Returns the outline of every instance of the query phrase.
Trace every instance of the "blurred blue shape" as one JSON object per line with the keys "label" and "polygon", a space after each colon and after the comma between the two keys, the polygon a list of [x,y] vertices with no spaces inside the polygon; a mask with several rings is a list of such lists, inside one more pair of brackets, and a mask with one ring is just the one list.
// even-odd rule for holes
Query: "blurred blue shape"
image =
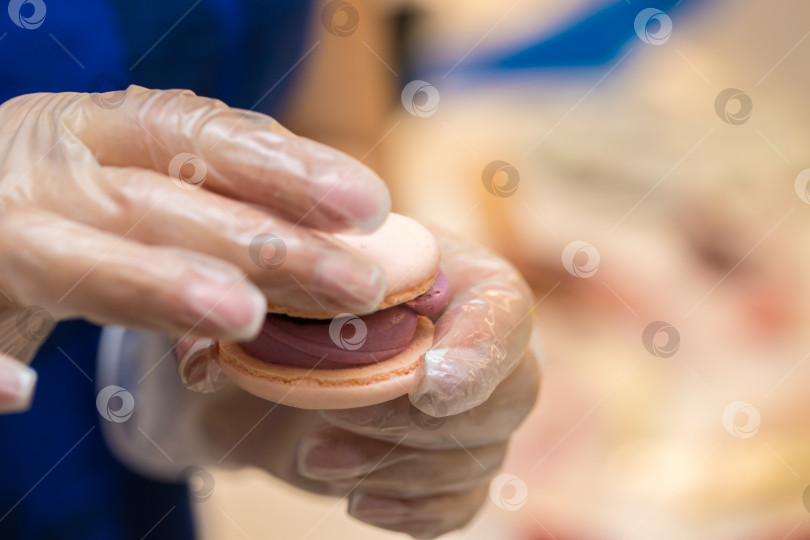
{"label": "blurred blue shape", "polygon": [[634,40],[647,47],[636,34],[635,24],[637,15],[644,9],[655,8],[671,16],[676,12],[680,15],[699,3],[694,0],[654,0],[639,4],[622,0],[600,8],[596,11],[585,11],[562,25],[555,34],[541,36],[517,50],[493,51],[462,61],[454,71],[463,76],[490,76],[495,72],[566,67],[591,67],[603,65],[612,61]]}

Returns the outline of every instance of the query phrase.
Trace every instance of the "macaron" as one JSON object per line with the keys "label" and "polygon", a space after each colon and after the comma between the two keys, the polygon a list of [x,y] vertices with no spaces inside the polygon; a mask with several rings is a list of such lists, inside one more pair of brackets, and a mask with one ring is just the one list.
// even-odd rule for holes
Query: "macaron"
{"label": "macaron", "polygon": [[437,240],[427,229],[415,220],[396,214],[390,214],[382,226],[369,235],[339,234],[337,238],[362,255],[378,264],[386,274],[385,296],[373,312],[365,314],[336,313],[328,315],[291,311],[279,305],[269,305],[267,318],[258,337],[249,343],[219,342],[219,358],[223,371],[237,385],[260,398],[294,407],[308,409],[331,409],[360,407],[384,402],[408,393],[415,382],[417,370],[425,352],[432,346],[434,329],[431,317],[441,312],[447,304],[449,292],[447,283],[439,268],[440,254]]}

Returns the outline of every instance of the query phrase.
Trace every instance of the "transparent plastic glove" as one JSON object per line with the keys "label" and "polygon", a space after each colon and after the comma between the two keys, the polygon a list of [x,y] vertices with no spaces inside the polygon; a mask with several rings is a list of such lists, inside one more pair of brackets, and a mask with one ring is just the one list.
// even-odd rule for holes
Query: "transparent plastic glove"
{"label": "transparent plastic glove", "polygon": [[507,448],[508,439],[532,408],[538,395],[540,373],[538,362],[533,351],[528,349],[510,375],[500,383],[482,404],[457,415],[433,418],[413,406],[405,396],[384,404],[320,413],[332,426],[313,431],[303,439],[298,452],[298,469],[302,476],[348,490],[349,513],[358,519],[379,527],[408,533],[417,538],[431,538],[463,526],[471,520],[484,501],[490,480],[497,472]]}
{"label": "transparent plastic glove", "polygon": [[16,97],[0,107],[0,352],[27,363],[58,319],[82,316],[94,322],[157,330],[167,334],[246,339],[255,335],[264,319],[266,299],[304,310],[339,307],[360,312],[377,303],[382,293],[383,277],[379,267],[344,251],[319,230],[372,230],[382,223],[390,207],[389,193],[377,175],[342,153],[292,134],[265,115],[234,109],[184,90],[157,91],[133,86],[124,91],[101,94],[33,94]]}

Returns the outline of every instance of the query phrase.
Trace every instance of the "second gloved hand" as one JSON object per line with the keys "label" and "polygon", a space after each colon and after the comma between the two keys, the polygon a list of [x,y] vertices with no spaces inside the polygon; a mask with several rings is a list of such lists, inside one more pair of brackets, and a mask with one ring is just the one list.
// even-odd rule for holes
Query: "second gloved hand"
{"label": "second gloved hand", "polygon": [[[452,293],[449,305],[437,320],[434,346],[426,353],[411,395],[368,407],[320,412],[327,425],[320,424],[313,413],[266,402],[264,416],[249,413],[262,402],[232,388],[213,399],[204,416],[211,443],[222,444],[232,464],[260,466],[292,484],[314,492],[348,497],[350,514],[376,526],[428,539],[468,523],[485,499],[487,487],[503,458],[509,438],[535,402],[539,384],[539,367],[535,352],[527,348],[533,325],[531,292],[522,277],[509,263],[487,249],[461,241],[441,239],[442,266]],[[211,391],[227,383],[216,363],[216,348],[212,340],[184,339],[176,347],[179,371],[184,384],[196,390]],[[262,428],[253,430],[250,418],[262,417]],[[245,430],[251,430],[251,436],[242,440]]]}

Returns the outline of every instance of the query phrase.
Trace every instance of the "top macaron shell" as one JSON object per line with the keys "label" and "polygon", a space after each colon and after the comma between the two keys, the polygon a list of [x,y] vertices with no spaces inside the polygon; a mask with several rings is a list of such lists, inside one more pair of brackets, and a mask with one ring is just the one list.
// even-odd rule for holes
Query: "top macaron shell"
{"label": "top macaron shell", "polygon": [[[433,283],[438,271],[440,260],[440,249],[437,241],[431,232],[420,223],[412,219],[392,212],[381,226],[371,234],[336,234],[335,237],[363,256],[377,263],[382,269],[386,277],[386,286],[384,298],[374,311],[378,311],[413,299],[427,291]],[[307,318],[331,318],[331,316],[291,311],[283,306],[268,304],[268,312]]]}

